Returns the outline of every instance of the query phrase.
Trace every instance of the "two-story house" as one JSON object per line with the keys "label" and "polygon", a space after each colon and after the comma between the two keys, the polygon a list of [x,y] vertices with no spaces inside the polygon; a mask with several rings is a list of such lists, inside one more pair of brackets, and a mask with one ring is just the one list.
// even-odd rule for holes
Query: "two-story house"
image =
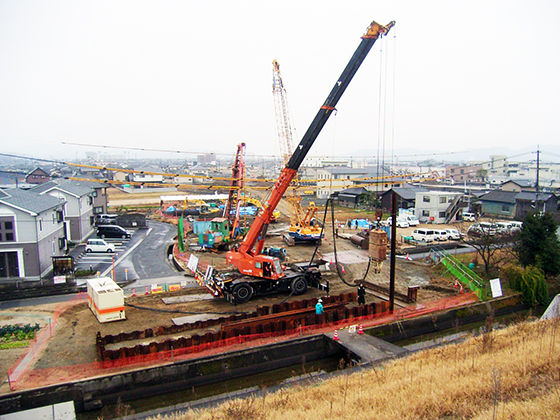
{"label": "two-story house", "polygon": [[94,203],[94,190],[89,182],[65,180],[55,180],[32,188],[31,191],[35,192],[41,195],[50,195],[54,197],[62,199],[66,202],[64,209],[67,239],[75,242],[80,242],[87,238],[94,230],[94,215],[93,211]]}
{"label": "two-story house", "polygon": [[11,278],[25,278],[31,280],[38,280],[48,274],[52,268],[52,257],[64,255],[66,243],[63,208],[66,202],[63,198],[40,194],[36,192],[14,188],[10,189],[0,190],[0,279]]}
{"label": "two-story house", "polygon": [[461,209],[460,200],[463,194],[459,193],[443,191],[422,191],[414,193],[416,194],[415,203],[415,215],[422,221],[427,221],[440,224],[443,223],[449,223],[456,220],[457,215]]}
{"label": "two-story house", "polygon": [[317,168],[317,190],[316,192],[317,198],[328,198],[331,194],[342,191],[354,185],[353,179],[367,177],[370,172],[366,169],[353,168],[345,167],[331,167],[327,168]]}

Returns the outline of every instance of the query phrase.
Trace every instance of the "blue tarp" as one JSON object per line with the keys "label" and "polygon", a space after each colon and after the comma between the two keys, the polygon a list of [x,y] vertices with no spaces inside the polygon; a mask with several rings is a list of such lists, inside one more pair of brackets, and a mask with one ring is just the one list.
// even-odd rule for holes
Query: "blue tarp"
{"label": "blue tarp", "polygon": [[196,234],[204,233],[209,230],[210,230],[211,225],[211,221],[194,221],[193,224],[193,233]]}

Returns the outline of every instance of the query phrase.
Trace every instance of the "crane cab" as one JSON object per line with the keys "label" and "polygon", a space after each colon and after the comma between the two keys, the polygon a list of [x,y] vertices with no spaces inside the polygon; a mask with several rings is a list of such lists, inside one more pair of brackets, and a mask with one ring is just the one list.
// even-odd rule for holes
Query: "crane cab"
{"label": "crane cab", "polygon": [[261,254],[253,257],[249,257],[241,253],[233,251],[228,251],[226,260],[228,264],[231,264],[238,268],[241,273],[247,275],[268,279],[275,280],[279,279],[285,276],[285,273],[279,259],[274,257]]}

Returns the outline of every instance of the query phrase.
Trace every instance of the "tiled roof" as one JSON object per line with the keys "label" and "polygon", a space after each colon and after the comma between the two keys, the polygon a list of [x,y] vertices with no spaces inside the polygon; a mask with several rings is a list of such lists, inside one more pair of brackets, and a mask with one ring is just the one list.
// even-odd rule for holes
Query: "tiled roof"
{"label": "tiled roof", "polygon": [[498,190],[494,190],[480,197],[480,201],[487,201],[507,203],[511,204],[515,204],[516,198],[520,192],[504,191]]}
{"label": "tiled roof", "polygon": [[14,188],[11,189],[3,190],[0,196],[0,203],[10,207],[19,209],[32,214],[39,214],[43,212],[56,207],[66,202],[65,201],[47,194],[40,194],[36,192]]}
{"label": "tiled roof", "polygon": [[44,193],[53,190],[58,190],[77,197],[81,197],[92,193],[92,189],[93,187],[91,182],[83,181],[75,181],[63,179],[56,179],[43,184],[41,184],[36,187],[32,188],[32,191],[39,193]]}

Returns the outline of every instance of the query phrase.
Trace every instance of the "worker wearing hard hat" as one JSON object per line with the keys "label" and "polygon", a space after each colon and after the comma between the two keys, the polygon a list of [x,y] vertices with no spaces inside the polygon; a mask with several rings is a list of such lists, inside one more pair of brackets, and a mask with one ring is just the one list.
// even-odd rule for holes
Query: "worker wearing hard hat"
{"label": "worker wearing hard hat", "polygon": [[319,315],[323,313],[324,312],[324,308],[322,303],[322,299],[319,299],[316,305],[316,314]]}

